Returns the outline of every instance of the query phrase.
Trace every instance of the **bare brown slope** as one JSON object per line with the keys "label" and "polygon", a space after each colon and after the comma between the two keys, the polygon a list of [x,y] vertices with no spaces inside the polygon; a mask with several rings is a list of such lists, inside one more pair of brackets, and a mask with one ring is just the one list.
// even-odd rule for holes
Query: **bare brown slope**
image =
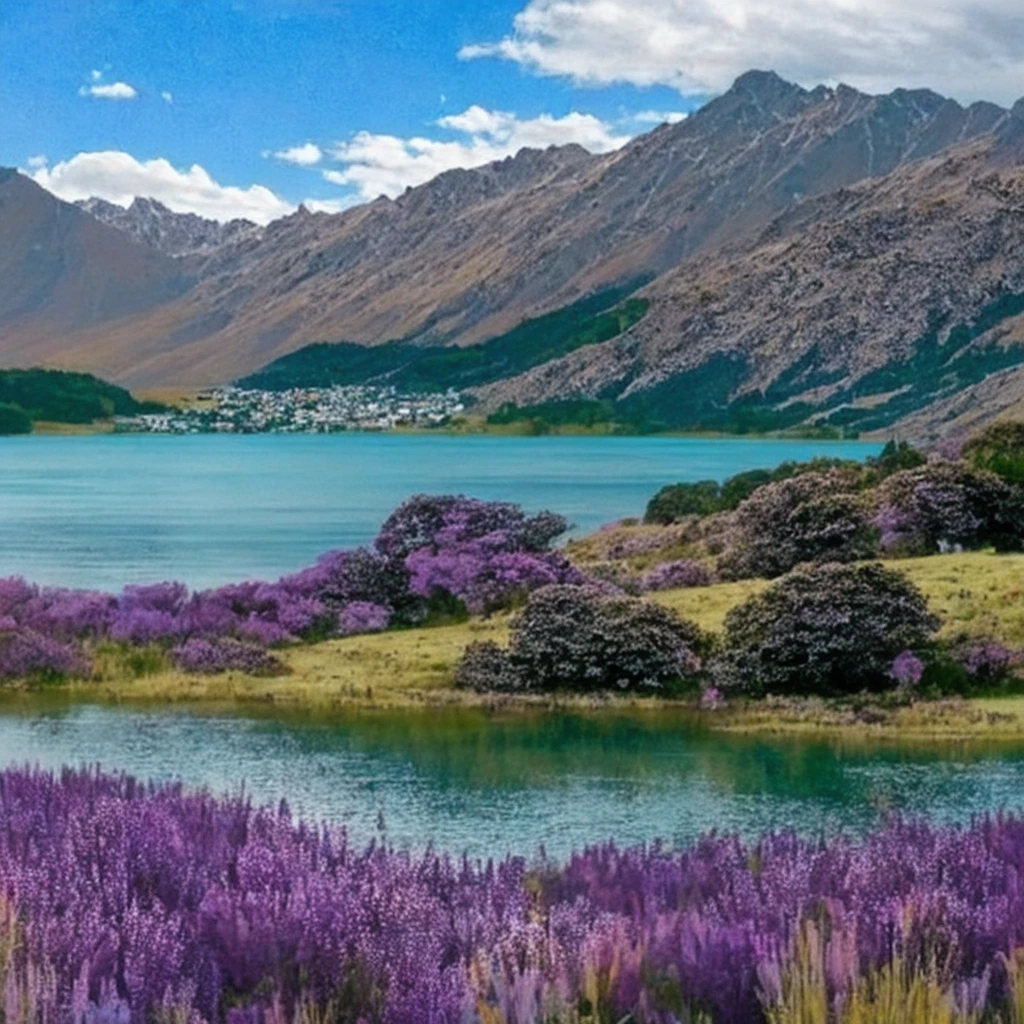
{"label": "bare brown slope", "polygon": [[54,197],[17,172],[0,170],[0,363],[33,363],[60,353],[70,335],[87,327],[131,315],[177,296],[189,285],[179,265]]}
{"label": "bare brown slope", "polygon": [[298,214],[270,226],[260,240],[242,244],[209,260],[196,287],[173,303],[70,338],[59,359],[134,385],[211,383],[237,377],[313,340],[344,340],[373,344],[396,338],[463,344],[500,333],[525,319],[564,305],[606,284],[669,271],[684,260],[752,239],[774,217],[804,200],[891,170],[988,132],[1007,115],[990,104],[965,109],[932,93],[898,91],[887,97],[870,97],[847,88],[804,90],[768,73],[753,72],[682,124],[662,127],[608,156],[593,157],[576,147],[530,152],[479,170],[450,172],[394,201],[382,200],[336,216]]}
{"label": "bare brown slope", "polygon": [[[941,346],[956,326],[972,324],[1002,296],[1024,293],[1024,104],[995,131],[937,157],[900,168],[885,177],[802,203],[776,218],[752,245],[728,247],[712,259],[686,260],[645,289],[652,303],[648,316],[622,338],[586,349],[480,391],[485,409],[507,401],[523,405],[570,397],[611,397],[640,404],[649,396],[684,409],[699,397],[691,393],[694,371],[724,357],[737,370],[725,400],[774,389],[786,399],[827,407],[885,401],[885,395],[857,385],[884,366],[907,364],[933,328]],[[965,352],[1024,343],[1024,317],[1013,315],[977,335]],[[1006,408],[1024,396],[1016,370],[970,390],[967,395]],[[942,418],[963,415],[963,401],[949,399],[904,420],[919,435],[931,432]]]}

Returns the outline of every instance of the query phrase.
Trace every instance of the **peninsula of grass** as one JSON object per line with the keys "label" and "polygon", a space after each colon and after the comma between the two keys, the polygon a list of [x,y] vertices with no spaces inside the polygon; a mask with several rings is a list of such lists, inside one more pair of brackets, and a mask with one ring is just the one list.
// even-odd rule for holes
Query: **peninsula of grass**
{"label": "peninsula of grass", "polygon": [[[733,701],[713,712],[700,712],[697,693],[671,698],[638,695],[482,694],[453,686],[454,672],[468,644],[479,641],[506,642],[511,615],[504,613],[454,624],[393,630],[286,648],[277,653],[284,670],[274,675],[254,675],[236,671],[209,676],[175,670],[157,650],[149,660],[113,647],[98,658],[93,679],[51,686],[73,701],[189,705],[244,709],[257,707],[328,714],[356,709],[377,710],[469,706],[509,711],[545,708],[621,710],[658,708],[696,715],[711,729],[748,732],[829,733],[851,737],[1024,740],[1024,688],[1011,685],[996,695],[897,702],[885,699],[771,698]],[[943,635],[996,636],[1009,645],[1024,646],[1024,556],[979,552],[890,561],[919,587],[943,622]],[[715,635],[721,631],[727,612],[770,585],[762,579],[659,592],[650,597]]]}

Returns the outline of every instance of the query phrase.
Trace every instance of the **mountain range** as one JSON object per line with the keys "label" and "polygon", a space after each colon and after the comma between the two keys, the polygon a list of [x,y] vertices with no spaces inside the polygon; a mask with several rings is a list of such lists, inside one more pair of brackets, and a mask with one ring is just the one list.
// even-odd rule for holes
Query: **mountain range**
{"label": "mountain range", "polygon": [[966,107],[924,89],[870,96],[845,86],[807,90],[767,72],[750,72],[686,120],[658,128],[608,155],[591,155],[576,145],[529,151],[482,168],[449,172],[392,200],[384,198],[337,214],[299,212],[262,228],[243,222],[219,225],[139,199],[127,210],[97,201],[66,205],[15,171],[0,171],[0,364],[52,364],[90,371],[132,386],[204,386],[265,372],[290,381],[299,370],[346,380],[391,380],[468,387],[484,412],[594,404],[629,422],[669,427],[781,427],[808,423],[933,437],[1024,404],[1024,100],[1008,110],[985,102]]}

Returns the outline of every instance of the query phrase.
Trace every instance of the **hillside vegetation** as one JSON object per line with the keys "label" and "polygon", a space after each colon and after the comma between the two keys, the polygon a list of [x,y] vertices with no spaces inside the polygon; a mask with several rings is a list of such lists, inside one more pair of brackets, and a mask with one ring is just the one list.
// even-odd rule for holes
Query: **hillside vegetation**
{"label": "hillside vegetation", "polygon": [[641,298],[625,298],[643,282],[635,281],[620,287],[603,290],[553,313],[525,321],[508,333],[478,344],[460,347],[424,346],[398,341],[375,347],[343,343],[318,343],[290,354],[238,382],[241,387],[281,390],[297,387],[325,387],[335,385],[387,384],[409,392],[463,390],[512,376],[583,347],[611,340],[635,325],[645,314],[650,302]]}
{"label": "hillside vegetation", "polygon": [[87,424],[121,415],[127,416],[160,410],[164,407],[156,403],[138,401],[126,390],[88,374],[46,369],[0,369],[0,434],[30,433],[34,423]]}

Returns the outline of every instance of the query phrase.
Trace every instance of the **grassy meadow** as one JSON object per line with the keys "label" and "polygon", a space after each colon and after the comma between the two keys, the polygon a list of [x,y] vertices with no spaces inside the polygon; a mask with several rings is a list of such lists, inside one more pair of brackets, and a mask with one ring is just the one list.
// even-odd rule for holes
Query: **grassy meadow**
{"label": "grassy meadow", "polygon": [[[191,674],[167,668],[165,659],[136,657],[129,663],[119,651],[98,658],[94,680],[69,684],[71,694],[86,699],[121,701],[277,705],[286,708],[328,711],[350,707],[384,708],[451,705],[510,706],[650,706],[659,700],[626,694],[621,697],[553,695],[520,696],[484,695],[454,689],[452,673],[465,647],[474,640],[506,640],[510,616],[503,614],[451,625],[398,630],[287,648],[278,653],[288,673],[264,678],[235,672],[212,676]],[[887,705],[883,700],[864,708],[855,701],[774,699],[738,704],[706,717],[713,727],[733,730],[840,731],[856,734],[887,734],[953,737],[1024,737],[1024,696],[1011,693],[988,697],[918,702],[909,706]],[[1024,555],[972,553],[935,556],[887,563],[907,574],[926,594],[933,609],[943,618],[946,635],[996,636],[1009,645],[1024,646]],[[769,584],[753,580],[648,595],[713,633],[721,630],[727,611]]]}

